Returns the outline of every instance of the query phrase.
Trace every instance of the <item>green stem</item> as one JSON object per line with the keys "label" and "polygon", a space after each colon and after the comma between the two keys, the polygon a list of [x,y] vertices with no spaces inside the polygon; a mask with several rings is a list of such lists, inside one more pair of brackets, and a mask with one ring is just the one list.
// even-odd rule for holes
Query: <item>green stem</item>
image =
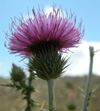
{"label": "green stem", "polygon": [[32,87],[32,75],[31,73],[28,79],[28,85],[27,98],[27,106],[25,111],[32,111],[32,100],[31,102],[32,98],[31,100]]}
{"label": "green stem", "polygon": [[50,79],[47,81],[48,85],[48,111],[56,111],[55,106],[55,94],[54,83],[54,79]]}
{"label": "green stem", "polygon": [[90,51],[90,61],[89,74],[86,87],[86,92],[83,106],[83,111],[87,111],[87,107],[89,100],[88,102],[89,98],[90,91],[91,85],[92,74],[93,64],[93,60],[94,52],[94,48],[93,47],[89,47]]}

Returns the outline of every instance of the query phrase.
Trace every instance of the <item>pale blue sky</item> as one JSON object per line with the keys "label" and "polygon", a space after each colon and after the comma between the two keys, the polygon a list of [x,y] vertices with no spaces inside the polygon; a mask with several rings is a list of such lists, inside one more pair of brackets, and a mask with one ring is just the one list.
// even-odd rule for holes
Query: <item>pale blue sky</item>
{"label": "pale blue sky", "polygon": [[85,31],[84,40],[90,42],[92,41],[97,42],[97,41],[100,42],[100,0],[53,0],[55,1],[51,0],[0,0],[0,76],[4,75],[5,76],[10,76],[8,75],[11,68],[12,62],[16,63],[15,64],[23,66],[24,64],[23,62],[27,61],[25,60],[22,62],[18,62],[20,61],[20,57],[13,55],[9,54],[8,49],[4,47],[4,42],[6,41],[4,32],[8,31],[9,33],[9,24],[11,23],[11,19],[9,18],[16,16],[16,17],[20,17],[20,13],[22,13],[24,17],[25,16],[28,14],[27,11],[27,7],[29,8],[30,14],[31,16],[32,12],[31,10],[34,6],[34,8],[37,8],[39,3],[40,7],[44,6],[44,10],[46,7],[50,7],[55,3],[57,7],[57,9],[60,5],[64,11],[65,7],[67,10],[71,10],[70,9],[77,15],[78,21],[82,18],[83,24],[85,27]]}

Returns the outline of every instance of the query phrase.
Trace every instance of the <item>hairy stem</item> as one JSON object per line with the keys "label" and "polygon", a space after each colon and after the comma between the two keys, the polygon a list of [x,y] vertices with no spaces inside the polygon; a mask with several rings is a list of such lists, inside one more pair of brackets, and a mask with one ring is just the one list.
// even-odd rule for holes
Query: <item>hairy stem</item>
{"label": "hairy stem", "polygon": [[89,97],[91,85],[92,73],[93,63],[94,49],[94,48],[90,46],[89,48],[90,50],[90,61],[89,74],[86,87],[86,92],[83,106],[83,111],[87,111],[87,107],[89,100],[88,102],[89,98]]}
{"label": "hairy stem", "polygon": [[54,83],[54,79],[50,79],[47,81],[48,85],[48,111],[55,111],[55,94]]}

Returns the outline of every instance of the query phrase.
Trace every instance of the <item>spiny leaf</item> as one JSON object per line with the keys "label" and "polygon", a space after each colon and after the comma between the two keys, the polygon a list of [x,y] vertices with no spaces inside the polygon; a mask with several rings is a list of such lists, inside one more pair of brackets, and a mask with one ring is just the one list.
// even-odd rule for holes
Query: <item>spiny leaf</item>
{"label": "spiny leaf", "polygon": [[0,83],[0,86],[12,87],[12,88],[15,87],[13,84],[4,84]]}

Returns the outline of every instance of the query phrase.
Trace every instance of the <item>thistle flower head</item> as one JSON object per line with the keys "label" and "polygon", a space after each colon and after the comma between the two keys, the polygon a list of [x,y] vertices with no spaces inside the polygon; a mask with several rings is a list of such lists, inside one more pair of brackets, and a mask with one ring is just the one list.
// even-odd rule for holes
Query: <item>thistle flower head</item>
{"label": "thistle flower head", "polygon": [[[11,35],[9,35],[6,33],[9,42],[7,48],[11,51],[9,52],[13,54],[18,53],[22,56],[27,57],[31,55],[37,54],[38,52],[42,52],[44,49],[45,48],[47,52],[51,48],[58,51],[67,51],[69,48],[76,47],[78,43],[79,44],[82,38],[84,33],[84,28],[83,30],[81,29],[82,25],[82,23],[81,22],[77,28],[76,25],[76,17],[72,12],[69,17],[66,10],[66,17],[60,16],[64,14],[63,13],[62,9],[60,8],[56,10],[55,6],[53,6],[53,12],[49,13],[49,15],[44,12],[45,11],[41,12],[39,8],[38,12],[37,13],[33,7],[33,16],[35,17],[31,18],[30,17],[26,20],[25,21],[23,17],[18,19],[18,18],[15,17],[15,20],[12,20],[12,24],[10,29],[11,31]],[[19,21],[19,25],[18,23]]]}
{"label": "thistle flower head", "polygon": [[[59,77],[64,71],[64,70],[68,65],[66,67],[66,64],[68,60],[64,58],[62,58],[62,56],[61,52],[64,51],[66,52],[69,48],[76,47],[80,42],[84,34],[84,28],[82,31],[82,22],[80,23],[78,27],[76,27],[76,17],[75,15],[71,13],[71,14],[69,17],[66,10],[66,17],[60,16],[64,14],[63,13],[62,9],[60,8],[56,10],[55,6],[53,6],[53,12],[49,13],[49,15],[44,12],[44,10],[40,11],[40,8],[37,13],[34,9],[32,10],[33,12],[34,17],[32,18],[29,17],[27,20],[24,20],[23,16],[19,19],[15,17],[15,20],[12,20],[12,24],[10,29],[11,31],[11,35],[6,34],[8,38],[8,48],[12,54],[18,53],[23,57],[25,58],[29,56],[31,57],[32,56],[31,60],[31,64],[33,69],[39,77],[45,80],[46,80]],[[19,21],[19,25],[18,23]]]}

